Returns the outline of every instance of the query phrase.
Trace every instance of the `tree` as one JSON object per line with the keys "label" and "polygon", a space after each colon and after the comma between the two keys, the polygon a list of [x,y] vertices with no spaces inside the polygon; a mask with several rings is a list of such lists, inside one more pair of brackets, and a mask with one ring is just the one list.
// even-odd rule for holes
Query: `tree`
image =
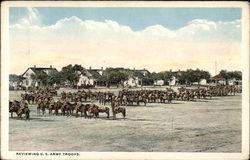
{"label": "tree", "polygon": [[196,82],[200,83],[199,82],[202,80],[200,79],[204,79],[208,80],[211,76],[209,72],[208,71],[204,71],[199,69],[194,70],[192,69],[187,69],[186,71],[182,71],[178,72],[176,76],[180,83],[183,84],[183,83],[188,84]]}
{"label": "tree", "polygon": [[161,80],[161,78],[159,74],[160,73],[153,72],[150,74],[150,78],[154,80],[154,81],[157,80]]}
{"label": "tree", "polygon": [[186,84],[187,82],[187,72],[183,71],[180,71],[175,75],[178,80],[179,80],[179,84]]}
{"label": "tree", "polygon": [[60,72],[59,72],[51,71],[53,72],[49,72],[48,77],[48,82],[52,84],[56,84],[54,83],[60,84],[61,82],[61,76]]}
{"label": "tree", "polygon": [[185,83],[188,83],[189,84],[193,82],[197,82],[198,77],[197,79],[198,74],[196,77],[195,74],[194,70],[190,69],[187,69],[187,70],[183,72],[183,77],[185,81]]}
{"label": "tree", "polygon": [[164,73],[163,71],[163,79],[165,83],[168,83],[171,79],[173,77],[173,73],[169,71],[165,71]]}
{"label": "tree", "polygon": [[131,76],[133,76],[133,72],[127,69],[121,68],[106,68],[106,69],[103,73],[103,74],[107,79],[110,82],[116,83],[120,83],[122,81],[126,80]]}
{"label": "tree", "polygon": [[82,72],[84,69],[81,65],[76,64],[71,68],[75,71],[79,71]]}
{"label": "tree", "polygon": [[229,71],[229,72],[226,70],[221,70],[219,74],[220,75],[225,78],[227,86],[228,84],[228,80],[230,79],[234,79],[235,78],[237,80],[242,80],[242,72],[240,71]]}
{"label": "tree", "polygon": [[203,79],[209,80],[209,79],[211,76],[209,72],[207,71],[205,71],[197,69],[191,72],[195,72],[193,74],[194,78],[194,82],[198,82],[199,85],[199,82]]}
{"label": "tree", "polygon": [[229,79],[229,75],[227,71],[228,70],[221,70],[219,74],[220,75],[226,79],[226,80]]}
{"label": "tree", "polygon": [[228,85],[228,81],[230,78],[230,74],[226,71],[228,70],[221,70],[219,74],[220,75],[225,78],[226,82],[226,85]]}
{"label": "tree", "polygon": [[48,83],[48,76],[45,72],[41,71],[37,72],[35,74],[31,74],[31,78],[32,78],[34,82],[33,83],[34,86],[37,81],[43,82],[42,83],[47,85]]}
{"label": "tree", "polygon": [[21,81],[21,76],[19,76],[15,74],[10,74],[9,77],[9,81],[17,82]]}
{"label": "tree", "polygon": [[70,65],[63,67],[60,73],[60,78],[61,76],[62,81],[69,81],[72,86],[79,80],[80,76],[77,72],[79,68],[78,66],[76,67],[75,68],[76,64],[74,67],[70,64]]}
{"label": "tree", "polygon": [[138,71],[130,71],[128,74],[131,76],[140,78],[140,79],[144,78],[144,77],[143,73],[142,73]]}
{"label": "tree", "polygon": [[205,71],[201,70],[201,79],[204,79],[209,80],[211,76],[211,74],[207,71]]}
{"label": "tree", "polygon": [[237,80],[242,80],[242,72],[240,71],[233,71],[233,76],[231,76]]}

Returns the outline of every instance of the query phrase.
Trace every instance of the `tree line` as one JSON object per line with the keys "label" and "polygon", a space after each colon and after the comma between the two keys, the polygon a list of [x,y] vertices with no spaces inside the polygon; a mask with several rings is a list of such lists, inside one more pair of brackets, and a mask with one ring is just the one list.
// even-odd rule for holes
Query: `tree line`
{"label": "tree line", "polygon": [[[179,84],[191,84],[195,82],[199,83],[202,79],[206,79],[208,82],[211,77],[210,72],[198,69],[189,69],[181,71],[180,70],[175,72],[169,71],[155,72],[144,74],[138,70],[134,70],[123,68],[113,68],[109,67],[111,68],[106,68],[103,72],[102,78],[105,80],[106,84],[116,84],[121,83],[127,80],[131,77],[137,77],[146,85],[152,85],[154,81],[159,80],[163,80],[164,84],[168,84],[172,79],[174,77],[179,80]],[[36,74],[32,74],[31,77],[35,82],[37,81],[41,82],[46,85],[53,84],[61,84],[67,81],[71,86],[76,85],[79,80],[80,75],[87,75],[87,69],[77,64],[73,65],[71,64],[66,66],[62,67],[61,71],[57,72],[58,71],[52,71],[48,73],[48,74],[42,71],[40,72],[36,72]],[[242,80],[242,71],[233,71],[221,70],[219,74],[224,77],[226,81],[233,78],[237,80]],[[10,80],[16,81],[21,79],[21,77],[16,75],[10,74]]]}

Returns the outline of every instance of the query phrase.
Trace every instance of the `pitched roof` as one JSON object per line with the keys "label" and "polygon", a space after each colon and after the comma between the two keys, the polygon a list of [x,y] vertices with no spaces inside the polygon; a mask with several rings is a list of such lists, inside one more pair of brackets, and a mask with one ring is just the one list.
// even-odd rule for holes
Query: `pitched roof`
{"label": "pitched roof", "polygon": [[224,77],[220,75],[216,75],[216,76],[209,78],[212,79],[217,80],[221,80],[226,79]]}
{"label": "pitched roof", "polygon": [[102,69],[90,69],[93,71],[102,71]]}
{"label": "pitched roof", "polygon": [[136,69],[134,70],[130,70],[132,71],[145,72],[150,73],[148,70],[144,69]]}
{"label": "pitched roof", "polygon": [[26,72],[30,69],[35,73],[42,72],[40,71],[48,70],[57,72],[59,71],[55,68],[49,68],[35,67],[29,67],[21,76],[25,75]]}
{"label": "pitched roof", "polygon": [[92,75],[90,76],[98,80],[106,80],[106,78],[102,76],[95,70],[91,70],[93,69],[90,70],[86,70]]}
{"label": "pitched roof", "polygon": [[39,68],[35,67],[37,68],[31,67],[30,68],[31,70],[36,73],[37,72],[38,72],[46,70],[54,71],[58,72],[56,68]]}

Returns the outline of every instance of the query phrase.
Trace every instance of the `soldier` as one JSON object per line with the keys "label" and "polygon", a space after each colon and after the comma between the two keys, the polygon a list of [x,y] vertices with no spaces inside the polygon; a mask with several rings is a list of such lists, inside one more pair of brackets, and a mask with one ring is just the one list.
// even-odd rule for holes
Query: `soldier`
{"label": "soldier", "polygon": [[78,111],[82,110],[81,109],[80,107],[82,106],[82,103],[78,100],[76,103],[75,109],[76,113],[76,117],[78,117]]}
{"label": "soldier", "polygon": [[20,105],[20,107],[17,114],[19,115],[24,112],[24,109],[28,108],[28,104],[26,100],[21,100]]}

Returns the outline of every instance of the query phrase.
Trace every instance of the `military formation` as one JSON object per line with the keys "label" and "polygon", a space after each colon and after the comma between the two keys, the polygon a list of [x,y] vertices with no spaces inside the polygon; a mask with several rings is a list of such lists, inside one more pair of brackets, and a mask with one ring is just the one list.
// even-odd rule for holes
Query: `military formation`
{"label": "military formation", "polygon": [[9,102],[9,110],[12,118],[14,112],[20,119],[24,113],[26,119],[30,119],[30,112],[29,105],[34,103],[37,107],[37,114],[41,114],[44,115],[47,111],[49,115],[55,114],[56,115],[70,116],[90,118],[98,118],[100,114],[106,114],[106,118],[110,118],[110,109],[114,120],[117,114],[121,113],[125,120],[126,114],[126,106],[141,105],[141,104],[145,106],[149,103],[166,103],[170,104],[173,100],[178,101],[194,101],[200,99],[212,99],[212,97],[235,95],[237,93],[241,93],[242,91],[241,86],[211,86],[206,88],[196,88],[196,89],[180,87],[175,91],[170,88],[166,88],[166,90],[148,90],[150,89],[133,90],[123,89],[117,93],[109,92],[105,92],[86,90],[79,90],[75,92],[61,92],[61,95],[58,96],[57,89],[51,87],[47,87],[31,90],[20,95],[22,99],[21,101],[14,100]]}

